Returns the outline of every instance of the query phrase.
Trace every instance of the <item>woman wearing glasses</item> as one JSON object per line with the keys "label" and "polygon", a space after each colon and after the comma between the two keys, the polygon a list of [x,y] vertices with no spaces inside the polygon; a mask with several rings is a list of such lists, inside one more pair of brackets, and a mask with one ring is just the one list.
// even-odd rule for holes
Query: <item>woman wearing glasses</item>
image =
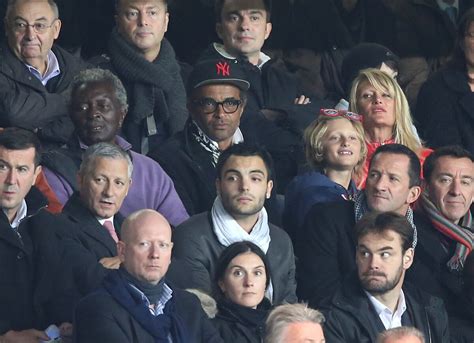
{"label": "woman wearing glasses", "polygon": [[354,173],[363,163],[366,153],[361,116],[355,113],[342,110],[322,109],[318,118],[305,131],[304,136],[306,159],[312,170],[298,176],[289,184],[285,197],[285,208],[283,218],[284,227],[290,235],[298,231],[303,224],[306,214],[314,204],[322,202],[341,201],[351,199],[357,189],[352,179]]}
{"label": "woman wearing glasses", "polygon": [[370,68],[362,70],[353,82],[350,97],[350,109],[362,115],[365,134],[365,139],[367,147],[367,156],[366,161],[360,173],[357,178],[357,184],[360,189],[364,186],[371,157],[377,148],[382,145],[396,143],[403,144],[415,152],[423,163],[426,157],[433,151],[424,147],[414,127],[407,99],[404,94],[397,81],[384,72],[377,69]]}
{"label": "woman wearing glasses", "polygon": [[270,284],[270,272],[268,262],[264,253],[257,245],[247,241],[241,241],[230,245],[222,252],[217,262],[215,278],[215,289],[218,311],[212,323],[217,327],[224,342],[241,343],[258,343],[262,342],[265,321],[271,308],[271,303],[264,295]]}

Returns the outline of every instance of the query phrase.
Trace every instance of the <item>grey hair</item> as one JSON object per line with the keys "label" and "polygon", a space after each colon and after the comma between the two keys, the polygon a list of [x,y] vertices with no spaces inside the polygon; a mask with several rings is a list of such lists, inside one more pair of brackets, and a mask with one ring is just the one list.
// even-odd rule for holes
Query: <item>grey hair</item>
{"label": "grey hair", "polygon": [[100,82],[109,82],[113,86],[114,90],[115,96],[120,105],[121,109],[126,113],[128,109],[127,94],[125,89],[122,83],[119,78],[110,71],[105,69],[97,68],[90,69],[86,69],[77,74],[74,79],[71,85],[71,91],[70,104],[72,101],[72,95],[76,92],[78,88],[85,84]]}
{"label": "grey hair", "polygon": [[419,338],[422,343],[425,343],[425,338],[422,332],[419,330],[413,327],[403,326],[395,328],[394,328],[381,332],[377,337],[377,343],[382,343],[386,342],[389,338],[400,339],[405,337],[412,336]]}
{"label": "grey hair", "polygon": [[266,335],[264,341],[266,343],[283,343],[283,333],[288,324],[306,322],[310,322],[321,325],[325,322],[325,317],[320,311],[309,308],[306,303],[298,303],[296,304],[287,304],[278,306],[271,311],[266,321]]}
{"label": "grey hair", "polygon": [[[57,5],[55,1],[53,0],[45,0],[50,6],[53,12],[55,19],[59,19],[59,10]],[[19,0],[8,0],[8,2],[5,14],[5,21],[8,20],[9,17],[13,7],[17,2]]]}
{"label": "grey hair", "polygon": [[78,174],[83,177],[89,174],[92,170],[93,164],[97,158],[120,159],[126,160],[128,167],[128,178],[131,179],[133,170],[133,165],[129,154],[122,149],[118,146],[110,143],[101,142],[93,145],[87,148],[83,155],[82,160]]}

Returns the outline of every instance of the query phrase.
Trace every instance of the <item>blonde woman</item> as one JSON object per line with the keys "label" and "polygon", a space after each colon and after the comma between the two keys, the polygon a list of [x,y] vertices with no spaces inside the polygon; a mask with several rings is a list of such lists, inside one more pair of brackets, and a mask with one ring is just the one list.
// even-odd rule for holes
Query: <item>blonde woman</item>
{"label": "blonde woman", "polygon": [[351,199],[357,190],[352,178],[354,171],[363,164],[366,154],[366,148],[361,116],[355,113],[342,110],[328,109],[322,109],[318,118],[305,131],[304,135],[306,159],[312,170],[296,177],[288,186],[285,198],[285,206],[283,222],[285,228],[289,233],[294,232],[303,225],[306,214],[314,204],[324,202],[341,201]]}
{"label": "blonde woman", "polygon": [[363,125],[365,133],[365,139],[367,147],[367,155],[366,162],[357,178],[357,184],[360,188],[364,186],[370,160],[374,152],[380,145],[396,143],[403,144],[415,152],[423,163],[425,158],[433,151],[424,147],[415,129],[407,100],[397,81],[381,70],[370,68],[362,70],[353,82],[350,95],[350,108],[363,116]]}

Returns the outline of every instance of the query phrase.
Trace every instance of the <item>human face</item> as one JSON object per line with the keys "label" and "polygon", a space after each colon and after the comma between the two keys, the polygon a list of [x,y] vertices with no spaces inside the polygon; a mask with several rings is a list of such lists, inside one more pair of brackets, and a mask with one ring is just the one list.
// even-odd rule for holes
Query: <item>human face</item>
{"label": "human face", "polygon": [[212,99],[217,102],[221,102],[227,100],[241,100],[239,88],[232,85],[224,84],[213,84],[200,87],[193,92],[192,101],[188,103],[188,108],[192,118],[206,135],[211,139],[218,143],[220,149],[224,150],[228,148],[232,142],[232,138],[239,125],[244,106],[240,105],[238,109],[233,113],[226,113],[221,105],[218,105],[214,113],[204,113],[200,106],[193,103],[193,101],[198,101],[208,99]]}
{"label": "human face", "polygon": [[307,342],[316,343],[321,343],[326,342],[324,336],[323,331],[321,325],[316,323],[310,322],[297,322],[288,324],[284,330],[282,342],[291,343],[309,343]]}
{"label": "human face", "polygon": [[156,285],[165,275],[171,261],[171,256],[173,243],[171,241],[171,229],[165,218],[156,213],[146,213],[141,215],[128,225],[125,232],[122,236],[122,240],[118,242],[117,246],[118,250],[118,255],[125,269],[132,275],[141,281]]}
{"label": "human face", "polygon": [[325,164],[326,168],[337,170],[348,170],[352,171],[357,164],[360,158],[361,146],[361,142],[358,137],[358,134],[351,122],[344,118],[338,118],[327,122],[327,129],[323,139],[323,147]]}
{"label": "human face", "polygon": [[[46,72],[48,58],[48,54],[52,47],[54,40],[58,38],[61,26],[61,22],[55,15],[51,7],[46,0],[38,0],[32,1],[22,0],[18,0],[11,10],[10,14],[5,22],[5,30],[9,47],[18,59],[36,68],[42,73]],[[31,25],[39,23],[49,26],[45,32],[40,33],[36,32],[32,26],[28,26],[24,32],[15,29],[16,24],[20,23]]]}
{"label": "human face", "polygon": [[147,60],[151,62],[155,60],[159,53],[164,35],[168,28],[169,16],[166,4],[161,0],[120,0],[116,18],[116,22],[118,33],[127,41],[138,49],[144,55]]}
{"label": "human face", "polygon": [[473,201],[474,193],[474,163],[468,158],[457,158],[449,156],[443,156],[436,160],[434,169],[430,178],[427,182],[426,188],[430,199],[441,213],[445,217],[456,224],[468,211]]}
{"label": "human face", "polygon": [[72,95],[70,114],[78,135],[85,144],[90,145],[101,142],[113,143],[125,116],[125,112],[121,107],[117,99],[112,85],[108,82],[93,82],[81,85]]}
{"label": "human face", "polygon": [[268,172],[262,159],[258,156],[238,156],[232,155],[226,162],[223,167],[220,177],[216,182],[217,191],[220,195],[225,209],[236,219],[239,219],[252,216],[257,215],[264,206],[265,198],[269,198],[273,186],[273,182],[268,180]]}
{"label": "human face", "polygon": [[103,219],[109,218],[113,216],[119,211],[123,201],[127,194],[131,181],[128,175],[128,164],[126,160],[122,159],[105,158],[97,157],[92,164],[91,170],[85,171],[86,175],[79,175],[78,182],[82,201],[91,212],[96,216]]}
{"label": "human face", "polygon": [[386,212],[390,211],[398,213],[405,216],[410,204],[414,202],[420,194],[421,190],[419,186],[409,187],[410,181],[408,172],[409,168],[409,160],[408,156],[400,154],[382,153],[375,156],[372,162],[367,178],[365,192],[369,208],[375,211]]}
{"label": "human face", "polygon": [[35,167],[34,160],[36,152],[34,147],[21,150],[8,150],[0,145],[0,180],[1,190],[0,203],[2,208],[6,213],[10,221],[12,221],[21,205],[22,201],[30,190],[41,170],[40,166]]}
{"label": "human face", "polygon": [[218,282],[220,289],[230,301],[245,307],[254,308],[263,300],[266,286],[266,281],[267,277],[264,264],[259,256],[252,252],[247,252],[239,255],[232,259],[225,272],[223,279]]}
{"label": "human face", "polygon": [[385,127],[393,128],[395,124],[395,102],[393,96],[386,89],[382,92],[378,90],[368,82],[364,81],[359,85],[357,93],[357,107],[359,111],[359,114],[363,115],[363,124],[365,129],[369,130],[369,129]]}
{"label": "human face", "polygon": [[218,35],[222,40],[226,50],[230,54],[236,56],[245,55],[251,63],[255,65],[258,63],[260,52],[265,41],[269,37],[272,27],[270,23],[267,23],[267,15],[264,5],[263,0],[226,0],[221,13],[221,22],[216,24],[216,30]]}
{"label": "human face", "polygon": [[356,261],[359,279],[364,289],[368,292],[375,296],[385,294],[395,289],[399,290],[402,286],[405,272],[411,265],[413,261],[414,251],[410,248],[403,252],[402,245],[402,240],[399,234],[388,228],[380,234],[376,233],[369,233],[359,238],[356,251]]}
{"label": "human face", "polygon": [[470,71],[474,70],[474,22],[471,22],[468,27],[467,31],[462,42],[464,54],[465,56],[467,66],[469,71]]}

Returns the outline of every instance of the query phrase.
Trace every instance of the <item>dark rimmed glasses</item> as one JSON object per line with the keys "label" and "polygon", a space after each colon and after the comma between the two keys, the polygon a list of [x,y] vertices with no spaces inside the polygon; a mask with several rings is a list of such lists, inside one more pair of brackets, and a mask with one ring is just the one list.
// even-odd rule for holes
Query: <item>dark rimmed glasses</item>
{"label": "dark rimmed glasses", "polygon": [[236,112],[242,103],[242,100],[234,99],[226,99],[221,102],[216,101],[211,98],[204,98],[192,101],[193,104],[201,109],[205,114],[209,114],[214,113],[217,109],[219,105],[222,107],[225,113],[230,114]]}
{"label": "dark rimmed glasses", "polygon": [[18,33],[24,33],[26,32],[28,27],[31,27],[35,32],[40,34],[44,33],[50,28],[54,25],[55,21],[59,19],[55,18],[51,23],[50,25],[46,25],[48,24],[42,22],[38,22],[31,24],[28,23],[23,21],[14,21],[12,24],[12,30]]}
{"label": "dark rimmed glasses", "polygon": [[352,121],[361,122],[362,122],[362,116],[354,112],[344,110],[330,109],[321,109],[319,114],[320,116],[331,117],[344,117]]}

